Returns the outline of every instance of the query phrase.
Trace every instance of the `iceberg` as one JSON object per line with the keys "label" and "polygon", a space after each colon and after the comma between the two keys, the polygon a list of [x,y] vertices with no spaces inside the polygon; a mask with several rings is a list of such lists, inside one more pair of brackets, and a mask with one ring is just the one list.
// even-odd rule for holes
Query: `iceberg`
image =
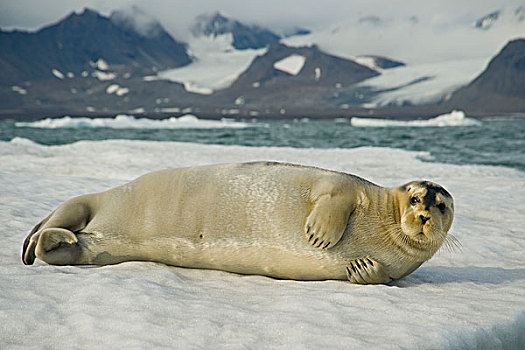
{"label": "iceberg", "polygon": [[355,127],[444,127],[467,126],[479,126],[483,124],[480,121],[466,117],[463,111],[454,110],[452,112],[438,116],[434,118],[426,120],[407,120],[381,119],[363,118],[355,117],[351,118],[351,125]]}
{"label": "iceberg", "polygon": [[133,116],[125,115],[118,115],[113,118],[99,118],[73,117],[67,116],[60,118],[47,118],[33,122],[18,122],[14,124],[18,127],[25,127],[51,129],[68,128],[73,128],[77,129],[84,128],[103,128],[126,129],[180,129],[185,128],[190,129],[233,128],[244,128],[254,126],[247,123],[234,121],[230,119],[214,120],[206,120],[200,119],[193,115],[188,114],[178,117],[173,117],[166,119],[161,119],[137,118]]}

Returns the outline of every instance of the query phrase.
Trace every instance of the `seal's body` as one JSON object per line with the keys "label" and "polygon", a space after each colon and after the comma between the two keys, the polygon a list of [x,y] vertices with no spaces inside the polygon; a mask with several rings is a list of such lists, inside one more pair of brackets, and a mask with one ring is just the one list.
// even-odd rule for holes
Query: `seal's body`
{"label": "seal's body", "polygon": [[453,211],[452,197],[442,188],[429,182],[415,182],[396,188],[383,188],[353,175],[291,164],[258,162],[173,169],[150,173],[124,185],[105,192],[78,197],[66,202],[33,229],[24,244],[23,261],[31,265],[36,257],[50,264],[90,264],[105,265],[128,261],[152,261],[183,267],[216,269],[245,274],[255,274],[281,278],[301,280],[348,279],[355,283],[384,283],[407,275],[433,256],[445,240],[452,221]]}

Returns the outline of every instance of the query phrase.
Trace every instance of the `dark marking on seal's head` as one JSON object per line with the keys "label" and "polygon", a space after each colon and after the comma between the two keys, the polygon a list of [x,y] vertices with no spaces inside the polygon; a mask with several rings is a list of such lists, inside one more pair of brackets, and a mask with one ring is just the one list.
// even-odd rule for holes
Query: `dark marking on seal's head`
{"label": "dark marking on seal's head", "polygon": [[423,199],[423,204],[425,205],[425,209],[428,210],[431,206],[435,206],[437,205],[436,200],[437,194],[439,193],[446,197],[451,198],[453,198],[452,197],[448,191],[447,191],[442,187],[433,183],[426,181],[424,181],[420,183],[421,186],[427,189],[426,195]]}
{"label": "dark marking on seal's head", "polygon": [[452,197],[448,191],[447,191],[442,187],[434,183],[429,182],[427,181],[420,183],[429,190],[431,190],[437,193],[440,193],[446,197],[451,198],[453,198]]}
{"label": "dark marking on seal's head", "polygon": [[[406,192],[410,192],[413,188],[417,187],[426,189],[426,193],[424,197],[420,199],[416,197],[411,198],[418,202],[412,203],[411,204],[419,203],[419,199],[424,204],[426,211],[432,206],[436,206],[441,212],[445,212],[446,206],[442,203],[437,203],[437,193],[441,194],[445,198],[453,199],[450,193],[441,186],[432,182],[423,180],[425,181],[414,181],[401,186],[400,185],[400,189]],[[452,210],[453,208],[453,204],[451,204]]]}

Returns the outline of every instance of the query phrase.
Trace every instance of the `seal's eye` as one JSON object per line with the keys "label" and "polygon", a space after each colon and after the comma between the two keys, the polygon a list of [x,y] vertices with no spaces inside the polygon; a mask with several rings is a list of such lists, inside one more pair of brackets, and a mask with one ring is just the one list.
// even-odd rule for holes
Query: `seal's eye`
{"label": "seal's eye", "polygon": [[410,202],[413,206],[414,205],[418,203],[420,203],[420,199],[417,197],[412,197],[410,198]]}
{"label": "seal's eye", "polygon": [[443,213],[445,211],[446,207],[446,205],[442,203],[441,203],[437,205],[437,208]]}

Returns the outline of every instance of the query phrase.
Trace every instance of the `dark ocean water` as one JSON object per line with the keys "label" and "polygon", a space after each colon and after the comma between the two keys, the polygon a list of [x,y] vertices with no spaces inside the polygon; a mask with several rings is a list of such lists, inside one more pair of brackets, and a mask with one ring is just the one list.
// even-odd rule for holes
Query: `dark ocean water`
{"label": "dark ocean water", "polygon": [[118,127],[93,127],[93,125],[65,125],[54,128],[38,128],[18,125],[13,121],[0,121],[0,140],[9,141],[15,137],[25,138],[44,145],[58,145],[67,144],[82,140],[100,140],[117,139],[191,142],[210,144],[232,145],[310,148],[352,148],[364,146],[385,147],[430,152],[430,157],[426,161],[432,161],[457,164],[476,164],[505,166],[525,171],[525,118],[515,117],[495,117],[481,120],[480,126],[411,127],[352,127],[349,120],[297,121],[248,121],[244,127],[230,127],[232,123],[224,125],[218,122],[216,127],[212,125],[204,127],[197,122],[195,128],[143,128],[139,121],[126,128]]}

